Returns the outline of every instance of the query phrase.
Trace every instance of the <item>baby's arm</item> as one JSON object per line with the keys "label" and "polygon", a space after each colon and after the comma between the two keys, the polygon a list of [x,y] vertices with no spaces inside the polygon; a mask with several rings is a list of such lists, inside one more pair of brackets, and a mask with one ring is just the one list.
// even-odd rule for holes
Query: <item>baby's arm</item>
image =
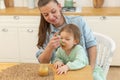
{"label": "baby's arm", "polygon": [[77,51],[76,55],[75,60],[71,62],[70,60],[66,65],[70,68],[68,69],[72,70],[80,69],[86,66],[87,64],[88,66],[88,59],[84,50],[83,49],[79,49],[81,50]]}

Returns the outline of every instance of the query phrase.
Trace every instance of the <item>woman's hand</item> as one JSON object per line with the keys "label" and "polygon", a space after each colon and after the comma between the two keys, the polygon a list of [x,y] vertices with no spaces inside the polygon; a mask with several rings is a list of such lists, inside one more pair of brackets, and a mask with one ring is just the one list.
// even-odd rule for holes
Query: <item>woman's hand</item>
{"label": "woman's hand", "polygon": [[54,68],[57,69],[65,64],[62,63],[64,62],[57,61],[54,63]]}
{"label": "woman's hand", "polygon": [[57,74],[64,74],[62,73],[66,74],[69,69],[70,68],[66,65],[62,66],[57,69]]}
{"label": "woman's hand", "polygon": [[51,39],[47,45],[45,49],[39,57],[39,61],[42,63],[49,63],[51,59],[53,51],[57,48],[58,48],[59,45],[60,47],[59,39],[60,41],[60,37],[59,36],[55,36],[55,34]]}
{"label": "woman's hand", "polygon": [[55,49],[60,46],[60,37],[59,35],[58,37],[56,32],[49,42],[47,46],[52,49]]}

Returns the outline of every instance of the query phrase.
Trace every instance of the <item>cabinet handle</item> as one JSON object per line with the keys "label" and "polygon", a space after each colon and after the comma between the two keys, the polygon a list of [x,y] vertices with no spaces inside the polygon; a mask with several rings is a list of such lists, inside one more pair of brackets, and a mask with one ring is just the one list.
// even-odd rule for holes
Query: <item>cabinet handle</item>
{"label": "cabinet handle", "polygon": [[32,33],[34,31],[31,29],[27,29],[27,32]]}
{"label": "cabinet handle", "polygon": [[15,20],[19,20],[19,16],[15,16],[13,17]]}
{"label": "cabinet handle", "polygon": [[1,30],[4,32],[8,32],[8,29],[4,28]]}
{"label": "cabinet handle", "polygon": [[106,16],[101,16],[100,19],[102,20],[106,20]]}

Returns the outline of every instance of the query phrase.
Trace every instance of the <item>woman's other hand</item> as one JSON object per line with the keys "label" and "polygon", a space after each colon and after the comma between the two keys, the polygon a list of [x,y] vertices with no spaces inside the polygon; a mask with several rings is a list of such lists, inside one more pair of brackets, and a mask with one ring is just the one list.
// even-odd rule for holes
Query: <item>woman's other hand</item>
{"label": "woman's other hand", "polygon": [[60,41],[59,43],[60,39],[60,36],[57,35],[57,33],[55,33],[54,36],[53,36],[48,44],[49,48],[54,49],[58,48],[60,45]]}

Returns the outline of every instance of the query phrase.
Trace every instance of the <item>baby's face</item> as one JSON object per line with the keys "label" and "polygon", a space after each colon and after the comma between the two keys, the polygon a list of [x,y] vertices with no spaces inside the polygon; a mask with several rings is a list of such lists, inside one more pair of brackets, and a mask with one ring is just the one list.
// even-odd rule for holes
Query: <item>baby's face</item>
{"label": "baby's face", "polygon": [[72,34],[64,31],[60,33],[61,41],[60,40],[61,47],[65,50],[69,50],[76,44],[76,40],[75,42],[74,38],[73,34]]}

